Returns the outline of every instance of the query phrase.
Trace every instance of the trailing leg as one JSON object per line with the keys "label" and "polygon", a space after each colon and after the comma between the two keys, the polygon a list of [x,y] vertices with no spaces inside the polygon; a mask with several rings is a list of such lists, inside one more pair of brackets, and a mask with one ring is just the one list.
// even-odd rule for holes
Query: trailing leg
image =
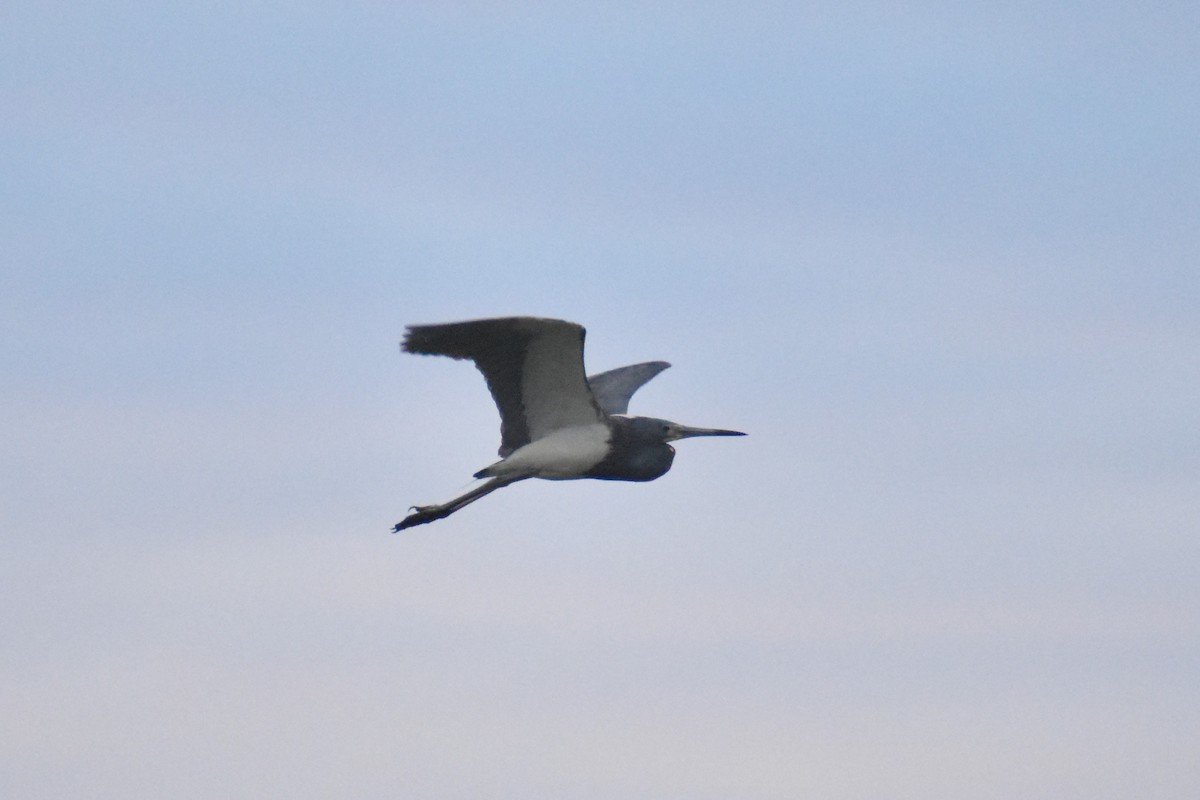
{"label": "trailing leg", "polygon": [[394,526],[393,532],[399,532],[405,529],[444,518],[467,505],[496,490],[529,476],[506,476],[493,478],[458,497],[442,504],[412,507],[412,513]]}

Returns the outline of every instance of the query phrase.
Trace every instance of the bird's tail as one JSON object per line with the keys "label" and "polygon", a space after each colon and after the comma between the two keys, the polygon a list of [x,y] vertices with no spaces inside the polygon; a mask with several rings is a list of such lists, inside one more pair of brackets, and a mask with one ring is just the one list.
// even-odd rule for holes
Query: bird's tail
{"label": "bird's tail", "polygon": [[504,462],[502,460],[480,470],[473,474],[473,477],[477,479],[488,478],[496,476],[498,473],[497,467]]}

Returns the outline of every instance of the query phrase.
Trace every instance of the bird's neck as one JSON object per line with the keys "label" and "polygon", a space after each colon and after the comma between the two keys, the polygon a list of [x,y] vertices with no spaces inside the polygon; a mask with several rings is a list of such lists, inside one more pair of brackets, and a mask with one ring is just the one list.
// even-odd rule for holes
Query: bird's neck
{"label": "bird's neck", "polygon": [[611,416],[610,424],[609,454],[589,471],[588,476],[599,479],[633,481],[649,481],[657,478],[669,471],[674,457],[674,449],[659,438],[639,429],[631,417]]}

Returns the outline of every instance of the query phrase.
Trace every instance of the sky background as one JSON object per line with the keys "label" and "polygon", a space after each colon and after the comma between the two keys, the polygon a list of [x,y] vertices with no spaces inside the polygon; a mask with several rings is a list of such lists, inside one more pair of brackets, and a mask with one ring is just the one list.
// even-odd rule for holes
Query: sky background
{"label": "sky background", "polygon": [[[1194,799],[1200,775],[1200,14],[1195,2],[831,3],[17,3],[0,10],[0,794],[7,798],[845,798]],[[675,364],[635,397],[632,412],[750,432],[748,438],[683,441],[671,473],[649,484],[524,482],[433,525],[389,535],[408,507],[455,496],[496,453],[498,422],[481,378],[468,364],[399,354],[404,325],[513,314],[563,317],[587,325],[590,371],[659,358]]]}

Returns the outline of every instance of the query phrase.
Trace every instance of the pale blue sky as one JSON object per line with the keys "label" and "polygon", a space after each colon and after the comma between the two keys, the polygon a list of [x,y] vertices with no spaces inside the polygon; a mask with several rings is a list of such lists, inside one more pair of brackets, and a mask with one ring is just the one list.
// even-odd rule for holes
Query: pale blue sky
{"label": "pale blue sky", "polygon": [[[0,362],[6,375],[0,431],[0,795],[16,798],[629,798],[1190,798],[1200,783],[1200,131],[1200,12],[1194,3],[826,4],[255,3],[174,5],[10,3],[0,15]],[[747,439],[683,441],[673,471],[652,484],[526,482],[404,536],[386,533],[410,505],[451,498],[495,455],[497,419],[479,375],[465,364],[398,354],[404,325],[516,313],[564,317],[588,325],[591,370],[657,358],[675,364],[634,399],[633,412],[749,431]]]}

